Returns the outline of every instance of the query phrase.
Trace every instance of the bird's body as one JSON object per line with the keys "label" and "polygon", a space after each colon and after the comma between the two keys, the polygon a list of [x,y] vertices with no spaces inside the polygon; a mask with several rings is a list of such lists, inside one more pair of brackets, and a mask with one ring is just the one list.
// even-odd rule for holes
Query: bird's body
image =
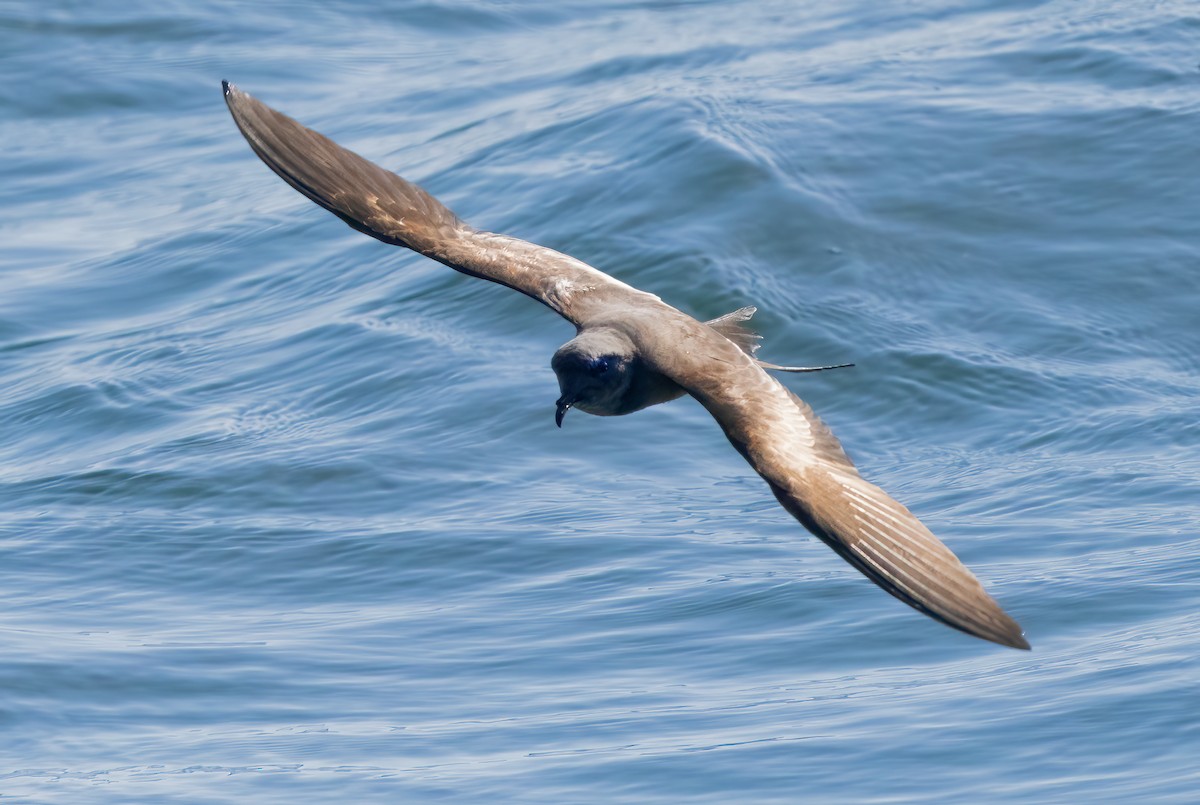
{"label": "bird's body", "polygon": [[577,336],[555,352],[551,364],[560,383],[557,422],[573,407],[595,415],[620,416],[690,393],[717,420],[731,443],[767,483],[784,508],[835,551],[890,594],[954,628],[1010,647],[1029,648],[1018,624],[1006,615],[959,560],[903,506],[861,477],[835,437],[806,404],[766,371],[814,371],[766,364],[753,357],[758,338],[741,327],[754,308],[744,308],[707,324],[570,256],[514,238],[473,229],[422,189],[354,154],[226,83],[225,97],[237,125],[260,158],[290,185],[358,230],[391,244],[406,246],[466,274],[511,287],[550,307],[576,325]]}

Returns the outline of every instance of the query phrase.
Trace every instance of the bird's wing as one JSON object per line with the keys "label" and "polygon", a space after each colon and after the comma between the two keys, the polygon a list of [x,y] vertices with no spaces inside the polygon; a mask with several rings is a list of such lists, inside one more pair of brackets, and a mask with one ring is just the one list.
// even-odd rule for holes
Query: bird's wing
{"label": "bird's wing", "polygon": [[[658,368],[700,400],[719,422],[730,440],[767,482],[785,508],[848,561],[891,594],[955,628],[1009,646],[1028,648],[1018,625],[991,599],[971,573],[906,508],[860,477],[835,438],[808,407],[717,331],[705,328],[699,342],[718,339],[714,349],[725,354],[691,368],[676,361],[657,359]],[[514,238],[473,229],[421,188],[379,167],[224,82],[225,97],[236,124],[259,157],[287,183],[358,230],[387,243],[405,246],[464,273],[508,286],[543,303],[578,325],[620,303],[671,316],[683,317],[651,295],[630,287],[567,255]],[[681,318],[683,335],[697,321]]]}
{"label": "bird's wing", "polygon": [[989,596],[975,576],[910,511],[878,487],[862,478],[831,431],[803,402],[747,357],[718,344],[719,358],[690,365],[687,360],[655,360],[660,369],[700,401],[716,419],[733,445],[766,481],[783,507],[831,548],[888,593],[932,617],[965,632],[1006,646],[1029,649],[1019,625]]}
{"label": "bird's wing", "polygon": [[521,240],[474,229],[421,188],[363,158],[261,102],[227,82],[222,82],[226,102],[237,126],[260,159],[291,186],[359,231],[385,242],[409,248],[462,272],[510,287],[541,302],[578,325],[614,301],[657,300],[568,255]]}

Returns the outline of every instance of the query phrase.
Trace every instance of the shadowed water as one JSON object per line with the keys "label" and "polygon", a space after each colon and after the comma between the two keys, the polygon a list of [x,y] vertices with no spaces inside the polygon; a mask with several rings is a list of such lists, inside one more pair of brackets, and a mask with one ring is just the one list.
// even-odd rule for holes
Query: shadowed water
{"label": "shadowed water", "polygon": [[[1191,3],[492,3],[468,1],[392,4],[13,4],[0,13],[0,720],[0,797],[23,802],[951,802],[1192,802],[1200,785],[1200,615],[1200,246],[1195,213],[1200,191],[1200,16]],[[357,234],[280,182],[252,155],[223,108],[222,77],[429,189],[471,223],[566,251],[703,319],[754,303],[766,361],[797,364],[856,362],[856,369],[784,378],[834,429],[865,475],[902,500],[959,554],[1025,629],[1035,650],[1016,653],[954,632],[889,599],[788,517],[698,404],[686,399],[619,419],[573,414],[556,430],[550,353],[574,331],[535,302]]]}

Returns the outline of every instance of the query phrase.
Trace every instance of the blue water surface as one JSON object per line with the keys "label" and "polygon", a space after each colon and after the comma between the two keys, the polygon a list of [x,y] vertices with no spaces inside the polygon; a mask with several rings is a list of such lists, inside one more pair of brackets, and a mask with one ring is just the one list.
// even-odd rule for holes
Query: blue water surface
{"label": "blue water surface", "polygon": [[[37,803],[504,802],[1195,803],[1200,785],[1200,11],[1194,2],[483,2],[62,2],[0,5],[0,799]],[[967,562],[1028,633],[1034,651],[1019,653],[956,633],[885,596],[785,514],[700,405],[686,399],[619,419],[573,414],[556,430],[550,353],[574,331],[534,301],[357,234],[280,182],[252,154],[225,112],[223,78],[430,189],[472,224],[562,249],[703,319],[754,303],[768,361],[857,364],[856,369],[785,378],[835,429],[864,473],[908,505]]]}

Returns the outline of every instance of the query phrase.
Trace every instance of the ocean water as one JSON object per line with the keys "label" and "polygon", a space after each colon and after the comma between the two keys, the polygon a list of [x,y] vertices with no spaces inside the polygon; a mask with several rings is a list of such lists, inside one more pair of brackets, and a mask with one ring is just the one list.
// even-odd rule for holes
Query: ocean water
{"label": "ocean water", "polygon": [[[1200,11],[1193,2],[573,2],[156,2],[0,4],[0,800],[43,803],[496,802],[1195,803],[1200,793]],[[222,78],[430,189],[471,223],[561,249],[704,319],[754,303],[768,361],[856,364],[854,369],[784,379],[830,423],[864,473],[909,506],[966,561],[1027,632],[1033,652],[1007,650],[951,631],[885,596],[786,515],[699,405],[686,399],[618,419],[573,414],[556,430],[550,354],[573,330],[536,302],[355,233],[280,182],[252,155],[223,107]]]}

